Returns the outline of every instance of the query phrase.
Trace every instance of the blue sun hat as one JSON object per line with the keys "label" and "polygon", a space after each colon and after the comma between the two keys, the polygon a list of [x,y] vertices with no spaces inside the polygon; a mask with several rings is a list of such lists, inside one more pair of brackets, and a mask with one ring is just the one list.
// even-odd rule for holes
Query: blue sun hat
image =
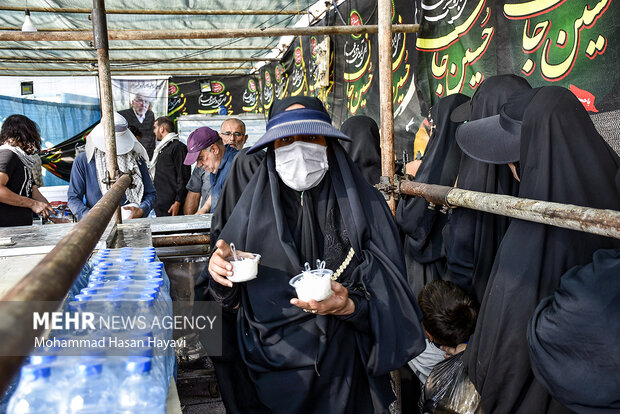
{"label": "blue sun hat", "polygon": [[262,149],[278,139],[298,135],[321,135],[327,138],[334,138],[351,141],[350,138],[331,125],[331,118],[324,112],[312,109],[297,109],[282,112],[274,116],[267,124],[267,132],[246,152],[250,154]]}

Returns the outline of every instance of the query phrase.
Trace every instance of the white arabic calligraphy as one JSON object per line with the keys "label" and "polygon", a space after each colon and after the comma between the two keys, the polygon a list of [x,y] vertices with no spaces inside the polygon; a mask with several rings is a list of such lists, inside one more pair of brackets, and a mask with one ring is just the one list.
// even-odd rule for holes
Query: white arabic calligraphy
{"label": "white arabic calligraphy", "polygon": [[403,33],[394,33],[392,37],[392,58],[394,59],[399,53],[400,48],[399,46],[403,37]]}
{"label": "white arabic calligraphy", "polygon": [[203,107],[210,108],[218,108],[225,104],[226,100],[226,96],[201,95],[199,98],[199,105]]}
{"label": "white arabic calligraphy", "polygon": [[368,46],[366,42],[362,43],[354,42],[350,50],[349,48],[348,50],[349,42],[347,41],[344,46],[344,50],[345,60],[347,64],[351,64],[356,67],[361,67],[365,60],[368,53]]}
{"label": "white arabic calligraphy", "polygon": [[242,98],[245,105],[246,104],[249,106],[253,106],[255,105],[257,101],[257,97],[256,93],[253,93],[246,89],[243,94]]}
{"label": "white arabic calligraphy", "polygon": [[297,88],[301,86],[303,82],[303,74],[300,70],[296,69],[295,69],[292,74],[291,79],[292,84],[294,88]]}

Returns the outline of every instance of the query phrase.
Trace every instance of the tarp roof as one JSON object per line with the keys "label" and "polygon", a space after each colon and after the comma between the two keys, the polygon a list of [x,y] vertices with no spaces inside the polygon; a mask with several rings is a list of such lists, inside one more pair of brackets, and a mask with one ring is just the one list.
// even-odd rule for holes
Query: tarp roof
{"label": "tarp roof", "polygon": [[[175,0],[151,0],[148,4],[149,10],[144,10],[146,2],[134,0],[107,0],[105,4],[108,30],[198,30],[278,28],[300,25],[299,21],[307,19],[307,11],[316,0]],[[112,75],[242,75],[251,73],[257,61],[268,58],[273,49],[279,44],[280,38],[266,37],[253,37],[240,39],[192,39],[172,40],[110,41],[110,60]],[[54,76],[63,75],[96,75],[97,52],[88,41],[0,41],[0,75]],[[39,31],[92,31],[92,21],[88,18],[93,5],[92,0],[1,0],[0,5],[0,30],[21,31],[26,6],[30,9],[32,21]],[[238,11],[239,14],[226,15],[210,14],[215,11]],[[166,14],[164,13],[184,11],[188,14]],[[267,14],[250,14],[258,11],[268,11]]]}

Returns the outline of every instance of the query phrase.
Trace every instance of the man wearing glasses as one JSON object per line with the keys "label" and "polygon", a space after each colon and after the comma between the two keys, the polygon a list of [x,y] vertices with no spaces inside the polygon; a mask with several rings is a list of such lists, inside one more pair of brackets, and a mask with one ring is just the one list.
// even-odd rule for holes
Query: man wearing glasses
{"label": "man wearing glasses", "polygon": [[132,102],[132,107],[118,112],[127,120],[129,125],[137,128],[141,133],[141,137],[139,141],[145,148],[150,159],[153,155],[156,144],[156,139],[153,131],[155,118],[154,114],[150,108],[150,100],[146,93],[142,92],[139,92],[134,95]]}
{"label": "man wearing glasses", "polygon": [[225,145],[229,145],[240,151],[243,147],[248,138],[246,131],[245,124],[240,119],[236,118],[228,118],[223,122],[221,126],[221,130],[219,134],[223,140]]}

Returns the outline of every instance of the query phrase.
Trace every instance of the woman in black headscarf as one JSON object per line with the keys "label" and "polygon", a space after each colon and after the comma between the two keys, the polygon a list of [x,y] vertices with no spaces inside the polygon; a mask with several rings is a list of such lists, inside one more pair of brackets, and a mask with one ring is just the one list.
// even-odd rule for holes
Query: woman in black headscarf
{"label": "woman in black headscarf", "polygon": [[358,167],[365,178],[371,185],[378,184],[381,172],[380,132],[377,124],[372,118],[365,116],[353,116],[345,121],[340,128],[341,132],[350,137],[352,141],[343,141],[341,144],[350,157]]}
{"label": "woman in black headscarf", "polygon": [[[222,356],[212,355],[211,359],[214,364],[218,385],[222,399],[228,412],[232,414],[241,413],[251,413],[256,414],[268,411],[259,400],[251,380],[248,375],[247,368],[241,358],[237,344],[237,331],[236,327],[237,309],[222,309]],[[211,228],[211,251],[215,251],[215,244],[243,192],[265,157],[265,151],[258,151],[248,155],[249,148],[240,151],[233,163],[223,186],[219,201],[212,217]],[[270,111],[269,119],[290,107],[297,108],[306,107],[326,113],[323,104],[317,97],[296,96],[275,101]],[[206,266],[196,283],[195,296],[196,300],[209,300],[213,299],[206,290],[208,286],[209,274]]]}
{"label": "woman in black headscarf", "polygon": [[[404,249],[408,283],[417,296],[424,285],[433,280],[439,280],[443,278],[446,264],[443,249],[443,242],[442,231],[448,220],[448,216],[437,209],[428,209],[429,203],[422,197],[408,197],[399,202],[396,214],[396,220],[404,235]],[[467,101],[467,96],[460,94],[455,94],[441,99],[431,108],[430,117],[434,126],[420,166],[416,175],[415,181],[424,183],[451,186],[456,179],[461,151],[455,139],[456,124],[450,120],[450,115],[453,109]]]}
{"label": "woman in black headscarf", "polygon": [[[210,291],[226,307],[239,309],[237,322],[240,351],[262,403],[275,413],[359,413],[386,412],[394,397],[389,380],[389,372],[402,366],[411,357],[421,352],[424,346],[419,310],[404,277],[405,271],[398,234],[389,210],[381,194],[367,183],[335,138],[349,139],[331,126],[328,115],[316,110],[300,109],[285,112],[271,118],[265,135],[250,151],[268,146],[266,157],[244,192],[223,230],[209,265],[211,276]],[[340,269],[337,282],[332,282],[333,295],[326,300],[305,302],[295,299],[295,291],[288,283],[291,277],[301,272],[305,262],[315,263],[317,259],[326,260],[327,268]],[[233,285],[226,277],[232,275],[232,267],[224,260],[231,252],[226,242],[233,242],[240,249],[262,255],[257,278],[246,283]],[[281,155],[303,147],[305,161],[300,157],[287,160],[293,164],[282,163]],[[325,158],[327,162],[308,162],[308,152]]]}
{"label": "woman in black headscarf", "polygon": [[[531,368],[526,339],[527,324],[539,302],[554,292],[559,287],[561,275],[574,266],[589,263],[595,250],[620,247],[620,240],[516,219],[511,222],[498,250],[481,307],[475,331],[464,354],[470,378],[480,393],[485,413],[562,413],[570,411],[550,396],[548,392],[535,378]],[[567,89],[556,87],[545,87],[533,92],[524,112],[520,136],[520,181],[519,197],[606,209],[620,210],[620,195],[615,187],[614,176],[620,165],[620,159],[596,131],[587,113],[577,98]]]}
{"label": "woman in black headscarf", "polygon": [[[482,300],[495,255],[510,221],[507,217],[464,208],[459,208],[451,210],[449,224],[444,228],[447,264],[445,279],[456,283],[474,296],[479,304]],[[518,191],[518,185],[507,165],[482,163],[462,153],[456,187],[467,190],[516,196]],[[514,92],[531,88],[525,79],[515,75],[498,75],[487,79],[480,85],[469,104],[464,105],[468,113],[455,121],[475,120],[498,114],[500,108]]]}

